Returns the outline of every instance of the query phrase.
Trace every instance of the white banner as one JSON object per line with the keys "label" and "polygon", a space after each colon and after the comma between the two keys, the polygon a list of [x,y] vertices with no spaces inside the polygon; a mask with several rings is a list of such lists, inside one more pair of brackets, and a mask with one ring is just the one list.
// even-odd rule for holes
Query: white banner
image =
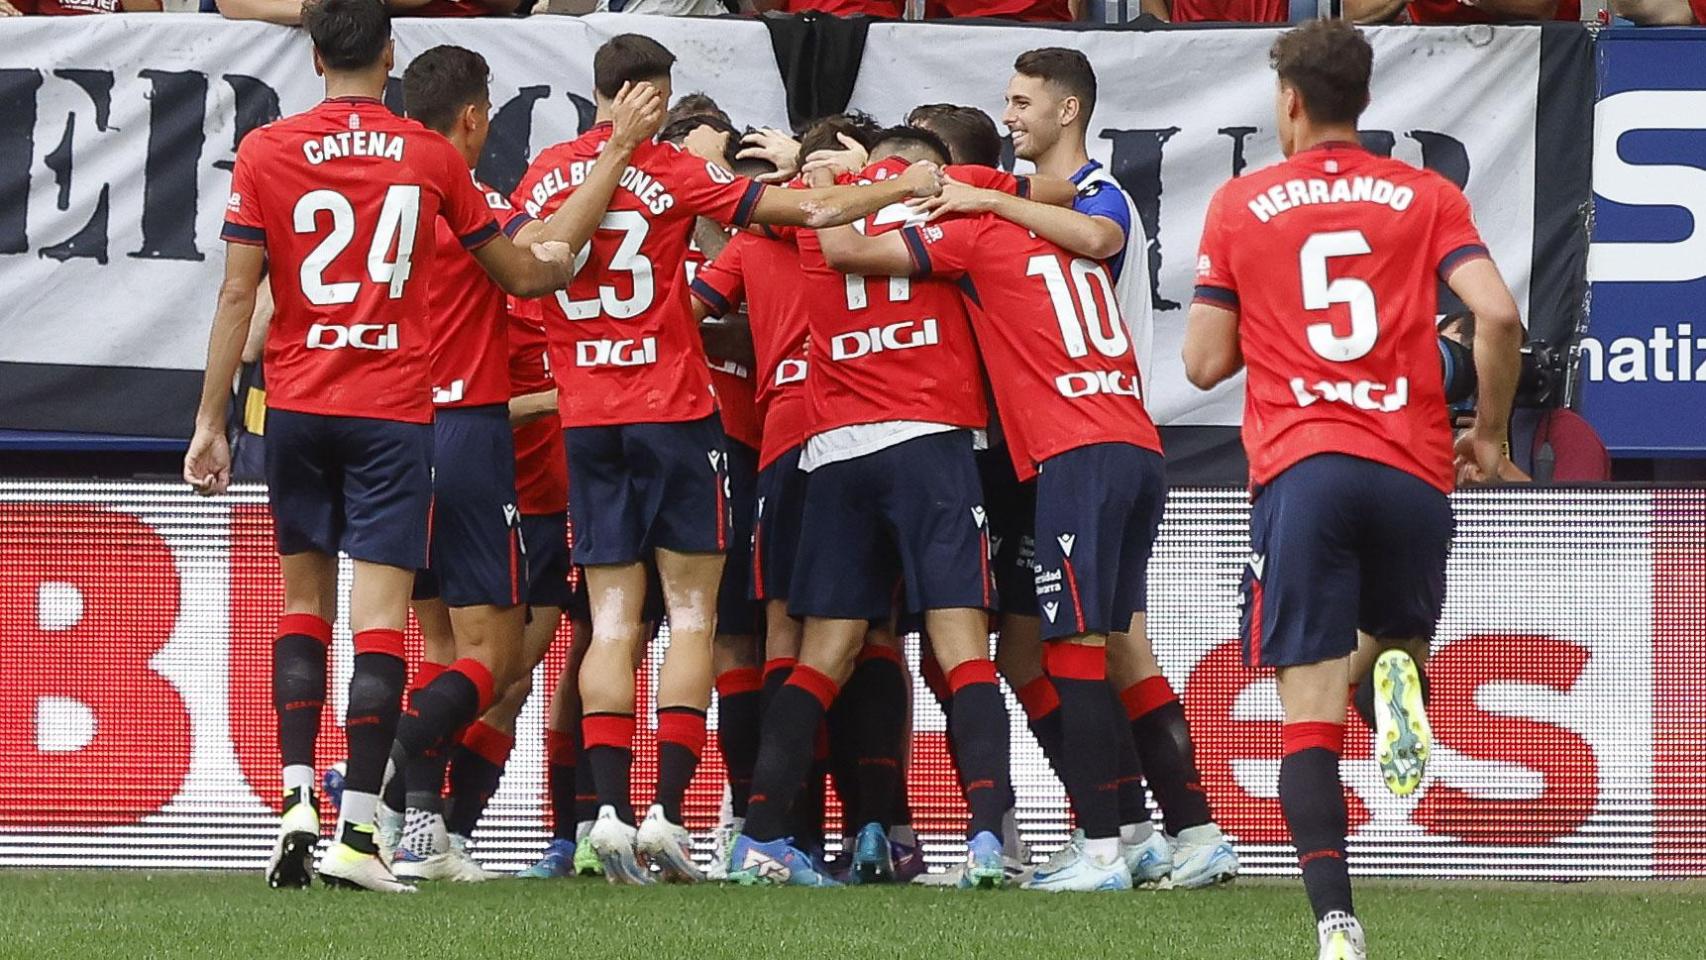
{"label": "white banner", "polygon": [[[136,15],[81,18],[74,29],[52,17],[0,20],[0,159],[27,162],[27,203],[0,196],[0,362],[200,370],[224,251],[218,238],[239,130],[309,108],[323,97],[323,84],[311,67],[309,39],[300,30],[213,17]],[[786,126],[785,93],[765,27],[755,22],[598,15],[507,21],[402,19],[395,22],[397,78],[414,55],[444,42],[481,52],[492,68],[494,148],[513,148],[497,162],[515,169],[546,146],[571,138],[590,120],[593,53],[608,38],[627,31],[652,35],[676,53],[675,94],[704,90],[744,123]],[[23,178],[0,173],[0,195]]]}
{"label": "white banner", "polygon": [[[1204,395],[1185,382],[1180,351],[1203,218],[1212,193],[1239,169],[1256,169],[1280,160],[1274,126],[1274,78],[1267,55],[1279,29],[1243,29],[1068,32],[1033,28],[977,28],[929,24],[872,25],[850,107],[899,123],[916,103],[946,102],[979,107],[999,120],[1015,58],[1028,48],[1069,45],[1086,53],[1098,75],[1098,100],[1091,121],[1090,156],[1108,165],[1134,195],[1150,238],[1156,293],[1154,364],[1146,399],[1158,423],[1177,425],[1238,425],[1242,416],[1242,376]],[[1407,26],[1366,30],[1376,51],[1373,101],[1360,126],[1393,137],[1392,156],[1468,178],[1465,187],[1484,237],[1520,304],[1527,304],[1534,229],[1535,130],[1541,37],[1539,28],[1422,28]]]}

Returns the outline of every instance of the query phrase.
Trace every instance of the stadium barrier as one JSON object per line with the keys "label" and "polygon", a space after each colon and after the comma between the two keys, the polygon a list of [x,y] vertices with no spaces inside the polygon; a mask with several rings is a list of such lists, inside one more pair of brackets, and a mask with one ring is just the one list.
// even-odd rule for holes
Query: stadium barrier
{"label": "stadium barrier", "polygon": [[[235,146],[249,129],[315,104],[323,93],[299,30],[209,17],[113,17],[58,23],[45,18],[0,24],[0,291],[10,322],[0,326],[0,428],[188,436],[205,353],[207,321],[220,275],[218,237]],[[397,73],[420,50],[455,42],[483,53],[493,71],[493,132],[478,172],[502,191],[514,188],[531,156],[591,125],[591,53],[610,36],[627,31],[649,32],[678,53],[674,89],[709,91],[740,124],[787,126],[789,116],[858,108],[895,123],[915,104],[941,100],[976,105],[998,117],[1015,55],[1034,46],[1069,44],[1084,50],[1102,77],[1089,147],[1133,195],[1146,235],[1157,322],[1145,398],[1162,425],[1218,426],[1229,444],[1243,403],[1240,381],[1203,395],[1185,383],[1179,353],[1203,216],[1211,194],[1228,176],[1278,160],[1267,52],[1274,29],[1058,29],[970,24],[764,22],[600,15],[505,22],[414,19],[396,23]],[[1594,72],[1590,34],[1578,24],[1370,29],[1377,55],[1373,105],[1364,120],[1364,140],[1373,148],[1434,169],[1465,187],[1484,235],[1538,337],[1559,344],[1575,332],[1582,302]],[[387,96],[400,109],[400,82]]]}
{"label": "stadium barrier", "polygon": [[[1437,755],[1423,790],[1403,801],[1385,792],[1362,730],[1353,719],[1346,762],[1355,870],[1386,875],[1570,878],[1706,875],[1706,697],[1697,666],[1706,659],[1706,489],[1552,489],[1460,493],[1446,609],[1432,664]],[[280,784],[267,668],[280,591],[262,490],[250,487],[207,501],[175,485],[0,482],[0,802],[0,866],[259,867],[269,851]],[[1250,874],[1295,871],[1275,796],[1281,737],[1271,674],[1244,669],[1237,638],[1239,581],[1248,555],[1246,496],[1229,488],[1174,491],[1151,574],[1151,626],[1164,669],[1186,702],[1208,791]],[[520,721],[515,754],[476,841],[486,864],[511,869],[530,861],[545,841],[542,712],[562,657],[560,643]],[[915,684],[911,793],[918,827],[936,863],[958,852],[964,812],[946,762],[941,714],[922,684]],[[1066,838],[1066,802],[1011,701],[1018,815],[1026,838],[1045,851]],[[334,690],[319,748],[321,768],[342,757],[341,710],[352,655],[342,614],[333,648]],[[690,793],[685,818],[703,842],[719,807],[722,764],[712,748]],[[657,774],[648,703],[657,651],[642,673],[635,798],[649,797]]]}

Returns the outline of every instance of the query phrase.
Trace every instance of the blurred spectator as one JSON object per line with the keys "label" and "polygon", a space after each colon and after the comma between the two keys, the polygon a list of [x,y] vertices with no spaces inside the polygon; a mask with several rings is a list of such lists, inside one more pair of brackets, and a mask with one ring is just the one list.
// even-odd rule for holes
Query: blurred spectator
{"label": "blurred spectator", "polygon": [[1463,24],[1554,20],[1575,21],[1580,19],[1580,0],[1478,0],[1474,3],[1457,0],[1343,0],[1344,17],[1359,23],[1379,23],[1393,20],[1401,12],[1407,12],[1409,21],[1420,24]]}
{"label": "blurred spectator", "polygon": [[1706,0],[1612,0],[1612,9],[1616,16],[1621,17],[1643,26],[1659,26],[1692,25],[1706,22]]}
{"label": "blurred spectator", "polygon": [[[1267,23],[1286,23],[1292,19],[1291,0],[1141,0],[1141,11],[1161,19],[1177,23],[1210,22]],[[1309,0],[1308,17],[1313,18],[1316,14],[1316,4]]]}
{"label": "blurred spectator", "polygon": [[38,15],[45,16],[78,15],[141,12],[162,12],[162,0],[0,0],[0,16]]}
{"label": "blurred spectator", "polygon": [[385,0],[387,7],[395,17],[459,17],[504,16],[514,14],[521,6],[520,0]]}
{"label": "blurred spectator", "polygon": [[760,13],[774,11],[797,13],[812,11],[843,17],[866,16],[901,19],[905,16],[906,0],[751,0],[753,11]]}
{"label": "blurred spectator", "polygon": [[1085,0],[927,0],[925,7],[925,19],[974,18],[993,18],[1029,22],[1069,22],[1084,19]]}
{"label": "blurred spectator", "polygon": [[[303,0],[213,0],[216,10],[228,19],[239,20],[254,20],[292,26],[300,25]],[[205,0],[202,9],[208,13]]]}

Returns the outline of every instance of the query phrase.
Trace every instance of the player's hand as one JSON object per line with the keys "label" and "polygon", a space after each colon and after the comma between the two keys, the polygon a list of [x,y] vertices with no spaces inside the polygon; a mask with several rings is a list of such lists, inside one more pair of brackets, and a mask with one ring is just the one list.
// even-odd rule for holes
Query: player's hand
{"label": "player's hand", "polygon": [[864,169],[869,163],[869,153],[856,141],[845,134],[836,134],[843,148],[839,150],[826,149],[815,151],[808,159],[802,173],[820,165],[826,165],[836,169],[838,173],[856,173]]}
{"label": "player's hand", "polygon": [[183,477],[199,495],[210,496],[225,492],[230,483],[231,456],[228,442],[223,430],[216,431],[208,428],[198,427],[185,456]]}
{"label": "player's hand", "polygon": [[928,161],[919,161],[910,165],[899,179],[900,183],[907,188],[910,196],[916,198],[936,197],[942,193],[945,175],[940,167]]}
{"label": "player's hand", "polygon": [[576,271],[575,263],[577,251],[570,244],[560,241],[545,241],[532,244],[531,249],[536,259],[544,263],[556,266],[562,274],[565,286],[573,277]]}
{"label": "player's hand", "polygon": [[808,188],[817,189],[836,186],[839,170],[831,164],[825,163],[814,165],[808,162],[805,168],[801,170],[799,175]]}
{"label": "player's hand", "polygon": [[997,191],[974,187],[944,175],[942,190],[939,195],[911,200],[907,202],[914,210],[928,214],[928,219],[933,220],[952,215],[974,215],[992,211],[1003,195]]}
{"label": "player's hand", "polygon": [[625,83],[612,103],[613,127],[611,143],[621,150],[630,151],[655,137],[667,113],[667,108],[662,95],[655,86],[647,82]]}
{"label": "player's hand", "polygon": [[683,149],[705,160],[726,168],[729,134],[727,130],[720,130],[707,124],[701,124],[688,133],[683,143]]}
{"label": "player's hand", "polygon": [[1513,470],[1519,477],[1522,473],[1510,462],[1508,439],[1504,436],[1477,429],[1471,429],[1458,438],[1456,448],[1458,481],[1460,485],[1484,485],[1500,482],[1510,476]]}
{"label": "player's hand", "polygon": [[0,0],[0,17],[11,17],[22,16],[22,12],[5,0]]}
{"label": "player's hand", "polygon": [[772,128],[763,128],[745,135],[742,140],[743,147],[736,155],[737,159],[757,159],[767,162],[776,167],[775,172],[760,175],[757,180],[768,183],[783,183],[791,179],[798,173],[799,143],[788,135]]}

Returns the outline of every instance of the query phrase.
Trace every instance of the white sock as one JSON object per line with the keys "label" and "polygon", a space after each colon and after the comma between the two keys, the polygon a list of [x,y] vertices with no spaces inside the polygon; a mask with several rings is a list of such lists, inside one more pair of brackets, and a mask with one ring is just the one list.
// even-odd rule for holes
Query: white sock
{"label": "white sock", "polygon": [[1189,844],[1207,844],[1218,843],[1223,837],[1222,831],[1216,824],[1210,823],[1180,830],[1177,837],[1181,842]]}
{"label": "white sock", "polygon": [[372,825],[375,821],[378,798],[376,794],[346,790],[343,796],[338,823],[339,835],[346,824],[363,825]]}
{"label": "white sock", "polygon": [[583,841],[590,832],[595,821],[577,821],[575,829],[575,836],[577,844]]}
{"label": "white sock", "polygon": [[915,828],[910,825],[898,825],[890,828],[888,836],[891,842],[910,847],[918,846]]}
{"label": "white sock", "polygon": [[1142,822],[1144,823],[1128,824],[1122,825],[1120,829],[1119,840],[1130,847],[1147,842],[1154,833],[1153,822]]}
{"label": "white sock", "polygon": [[1117,835],[1113,837],[1089,839],[1084,840],[1084,853],[1096,864],[1105,865],[1113,862],[1120,857],[1121,838]]}
{"label": "white sock", "polygon": [[283,767],[283,787],[286,792],[293,792],[299,789],[313,789],[315,780],[315,769],[309,765],[294,764]]}
{"label": "white sock", "polygon": [[1024,847],[1017,826],[1015,809],[1009,809],[1003,814],[1001,833],[1003,844],[1003,851],[1006,856],[1016,860],[1023,859]]}

